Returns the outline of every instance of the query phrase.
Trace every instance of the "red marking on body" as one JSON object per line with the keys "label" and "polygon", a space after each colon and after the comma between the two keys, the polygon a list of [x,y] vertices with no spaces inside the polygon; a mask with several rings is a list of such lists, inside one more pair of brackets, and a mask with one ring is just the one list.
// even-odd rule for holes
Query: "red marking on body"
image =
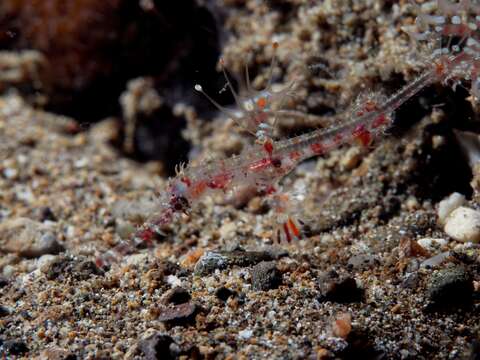
{"label": "red marking on body", "polygon": [[266,98],[262,96],[263,97],[258,98],[257,102],[257,106],[261,109],[265,108],[267,104],[267,100]]}
{"label": "red marking on body", "polygon": [[318,155],[323,154],[325,149],[323,145],[324,144],[318,143],[314,143],[310,145],[310,147],[314,154]]}
{"label": "red marking on body", "polygon": [[356,112],[356,116],[361,117],[364,115],[364,111],[362,110],[360,110]]}
{"label": "red marking on body", "polygon": [[290,159],[295,160],[299,159],[301,156],[301,152],[297,151],[291,151],[289,155]]}
{"label": "red marking on body", "polygon": [[436,63],[435,64],[435,72],[438,77],[443,76],[444,73],[446,68],[444,64],[442,62],[438,62]]}
{"label": "red marking on body", "polygon": [[276,192],[276,190],[274,186],[270,185],[265,189],[265,194],[268,195],[270,195]]}
{"label": "red marking on body", "polygon": [[249,165],[248,169],[255,172],[260,171],[268,167],[272,164],[272,160],[269,158],[264,158],[260,160],[253,163]]}
{"label": "red marking on body", "polygon": [[360,124],[362,125],[359,125],[353,130],[352,135],[355,139],[359,141],[361,145],[366,146],[370,145],[372,138],[370,131],[366,129],[364,125]]}
{"label": "red marking on body", "polygon": [[274,148],[272,142],[269,140],[265,141],[265,142],[263,146],[266,152],[270,155],[272,154]]}
{"label": "red marking on body", "polygon": [[224,189],[227,185],[231,178],[230,174],[222,173],[221,174],[215,175],[207,184],[208,187],[214,189]]}
{"label": "red marking on body", "polygon": [[190,187],[192,183],[191,184],[191,180],[187,177],[181,177],[180,181],[181,180],[184,183],[189,187]]}
{"label": "red marking on body", "polygon": [[376,129],[377,128],[383,125],[387,122],[387,118],[384,114],[380,114],[380,115],[376,117],[372,123],[372,128]]}
{"label": "red marking on body", "polygon": [[284,231],[287,239],[287,243],[288,242],[290,243],[292,239],[291,238],[291,237],[288,226],[287,227],[287,223],[284,223],[283,226]]}
{"label": "red marking on body", "polygon": [[190,192],[190,194],[192,198],[196,198],[202,194],[205,190],[207,188],[207,184],[206,181],[201,180],[203,181],[194,182],[191,187]]}
{"label": "red marking on body", "polygon": [[299,238],[300,236],[300,231],[291,218],[289,218],[288,221],[289,228],[290,228],[295,236],[295,237]]}

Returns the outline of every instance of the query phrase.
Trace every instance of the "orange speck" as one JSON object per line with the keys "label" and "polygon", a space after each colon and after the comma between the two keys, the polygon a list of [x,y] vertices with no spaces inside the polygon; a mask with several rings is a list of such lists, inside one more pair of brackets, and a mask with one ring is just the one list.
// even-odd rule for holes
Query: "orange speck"
{"label": "orange speck", "polygon": [[205,181],[199,181],[194,183],[193,182],[191,189],[191,194],[192,198],[195,198],[202,194],[205,190],[207,186],[207,185]]}
{"label": "orange speck", "polygon": [[348,313],[339,313],[341,314],[337,315],[335,320],[332,325],[332,331],[334,336],[346,339],[352,329],[351,320],[351,315]]}
{"label": "orange speck", "polygon": [[267,99],[264,97],[259,97],[257,101],[257,105],[260,109],[264,109],[266,107],[267,103]]}
{"label": "orange speck", "polygon": [[277,49],[279,45],[278,42],[274,42],[272,45],[273,48],[276,49]]}
{"label": "orange speck", "polygon": [[442,76],[445,70],[445,65],[442,63],[440,62],[435,64],[435,71],[437,75],[438,76]]}
{"label": "orange speck", "polygon": [[365,109],[368,113],[369,112],[373,111],[377,109],[377,106],[375,102],[371,101],[367,101],[365,104]]}
{"label": "orange speck", "polygon": [[300,231],[294,222],[290,217],[288,220],[288,223],[290,229],[291,229],[294,235],[298,238],[300,237]]}

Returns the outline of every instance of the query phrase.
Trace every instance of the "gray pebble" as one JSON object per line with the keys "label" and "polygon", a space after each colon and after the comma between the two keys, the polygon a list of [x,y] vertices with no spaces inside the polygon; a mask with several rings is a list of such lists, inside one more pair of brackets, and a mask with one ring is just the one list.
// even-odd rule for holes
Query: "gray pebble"
{"label": "gray pebble", "polygon": [[275,262],[267,262],[263,261],[252,268],[252,289],[257,290],[264,291],[277,288],[281,284],[282,280],[281,274],[277,268]]}
{"label": "gray pebble", "polygon": [[473,282],[470,274],[463,266],[458,266],[456,267],[443,269],[436,272],[430,277],[427,289],[428,298],[430,303],[428,307],[433,308],[448,306],[453,305],[466,304],[471,301],[473,292]]}

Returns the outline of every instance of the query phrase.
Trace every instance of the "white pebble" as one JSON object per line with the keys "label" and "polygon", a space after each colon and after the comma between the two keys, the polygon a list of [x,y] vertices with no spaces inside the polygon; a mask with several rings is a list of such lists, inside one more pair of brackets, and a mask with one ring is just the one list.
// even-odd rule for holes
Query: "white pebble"
{"label": "white pebble", "polygon": [[465,197],[461,194],[457,192],[454,192],[440,202],[439,201],[437,213],[438,217],[438,221],[440,225],[444,225],[450,213],[465,203]]}
{"label": "white pebble", "polygon": [[253,331],[248,329],[247,329],[240,331],[238,334],[240,338],[244,340],[248,340],[253,335]]}
{"label": "white pebble", "polygon": [[445,224],[444,231],[455,240],[463,242],[473,242],[477,243],[480,242],[480,212],[466,207],[460,207],[451,212],[451,213],[447,218]]}
{"label": "white pebble", "polygon": [[433,251],[440,248],[448,243],[447,240],[440,238],[424,238],[417,240],[417,243],[427,250],[432,251]]}

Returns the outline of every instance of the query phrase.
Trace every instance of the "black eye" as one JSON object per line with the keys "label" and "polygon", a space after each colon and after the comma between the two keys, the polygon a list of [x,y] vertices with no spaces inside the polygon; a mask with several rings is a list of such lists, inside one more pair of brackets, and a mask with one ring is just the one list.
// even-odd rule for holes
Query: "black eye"
{"label": "black eye", "polygon": [[185,197],[181,196],[172,196],[171,201],[170,199],[170,204],[175,211],[180,211],[189,208],[189,203],[187,199]]}

